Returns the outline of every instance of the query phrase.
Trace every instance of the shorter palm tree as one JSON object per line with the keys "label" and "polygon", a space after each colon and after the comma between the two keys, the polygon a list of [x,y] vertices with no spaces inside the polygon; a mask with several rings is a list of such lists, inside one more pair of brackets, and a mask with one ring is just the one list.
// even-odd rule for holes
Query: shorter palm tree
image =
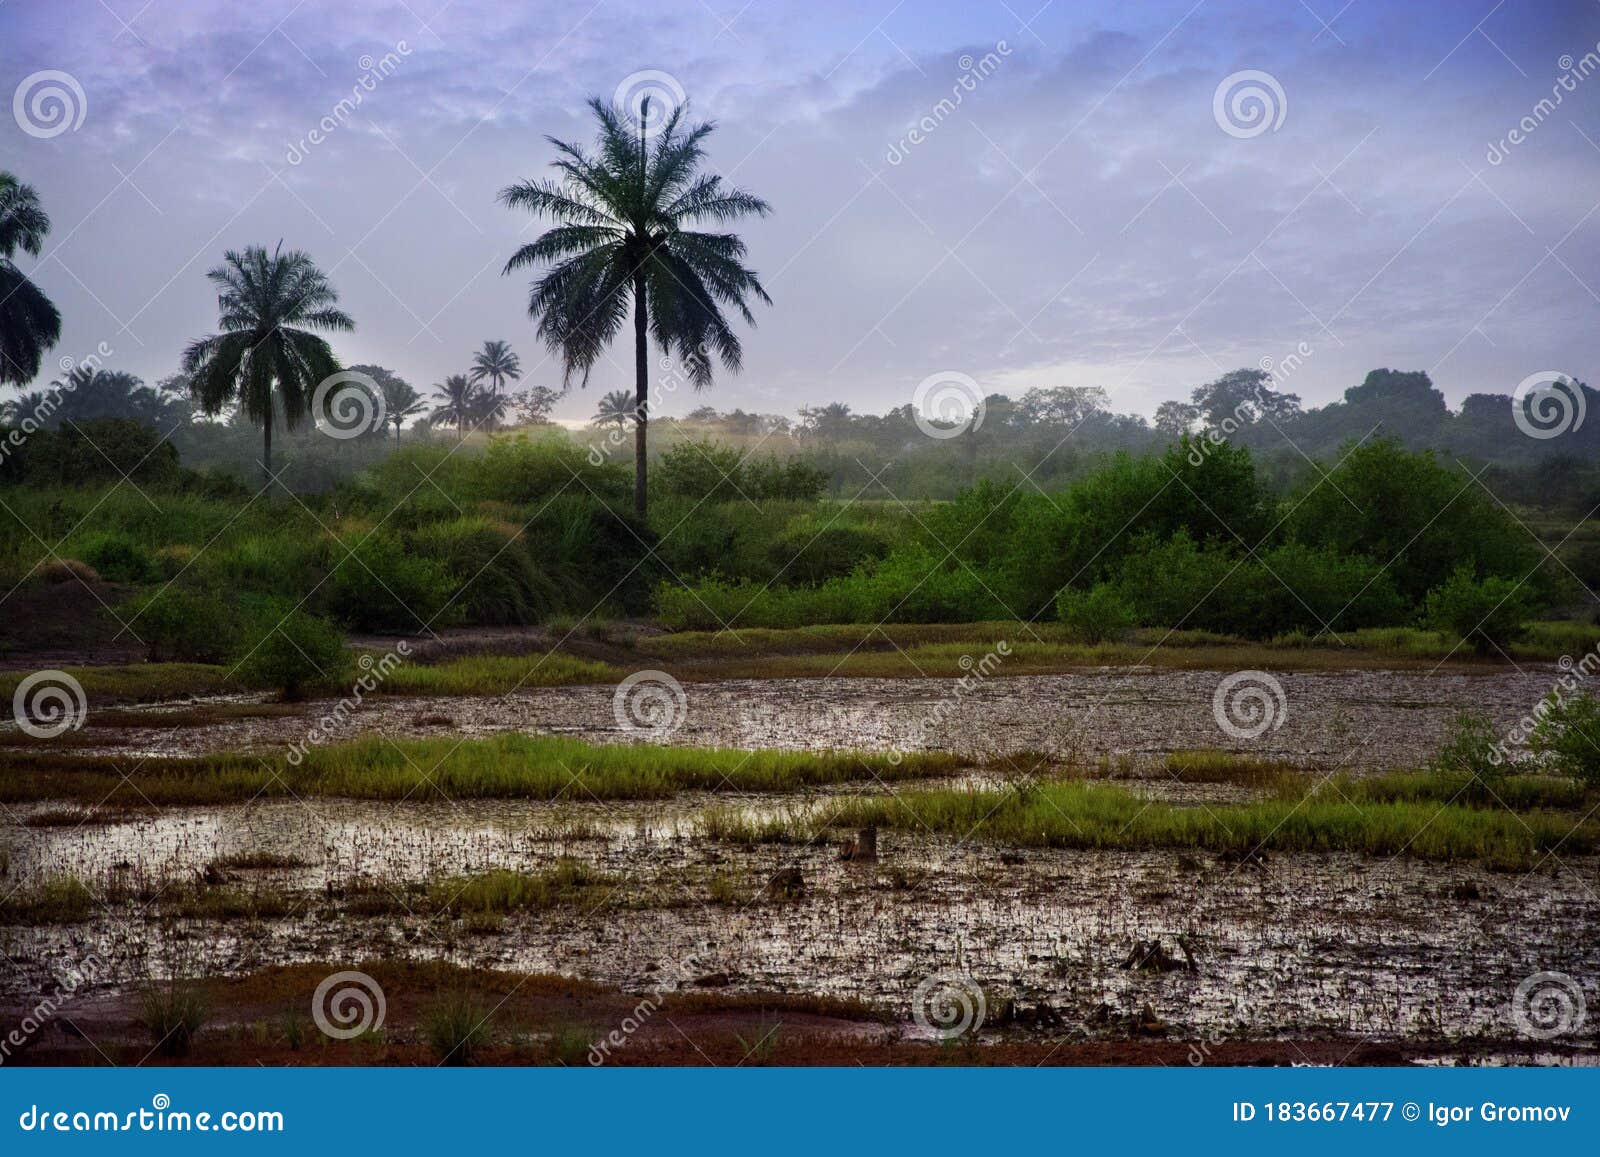
{"label": "shorter palm tree", "polygon": [[458,439],[464,436],[464,425],[474,418],[477,390],[464,373],[447,376],[444,382],[435,386],[435,397],[441,400],[432,409],[431,416],[435,422],[453,423],[457,429]]}
{"label": "shorter palm tree", "polygon": [[620,431],[633,419],[635,408],[635,398],[626,390],[616,390],[603,395],[599,402],[592,420],[597,425],[615,424]]}
{"label": "shorter palm tree", "polygon": [[384,383],[383,388],[385,404],[385,419],[394,426],[396,444],[399,445],[401,427],[406,420],[425,412],[428,407],[410,384],[396,378],[392,383]]}
{"label": "shorter palm tree", "polygon": [[468,375],[474,386],[488,381],[491,394],[498,394],[505,382],[521,380],[520,358],[512,350],[507,342],[500,340],[485,341],[482,351],[474,355],[473,364]]}
{"label": "shorter palm tree", "polygon": [[182,370],[189,376],[196,401],[207,414],[215,415],[237,398],[245,417],[263,427],[264,471],[271,482],[272,428],[278,416],[293,430],[307,415],[317,384],[341,370],[328,341],[309,330],[354,330],[353,320],[335,307],[338,295],[308,255],[300,251],[282,252],[281,241],[273,254],[258,246],[225,253],[224,263],[207,274],[219,288],[220,325],[223,332],[190,343],[183,356]]}

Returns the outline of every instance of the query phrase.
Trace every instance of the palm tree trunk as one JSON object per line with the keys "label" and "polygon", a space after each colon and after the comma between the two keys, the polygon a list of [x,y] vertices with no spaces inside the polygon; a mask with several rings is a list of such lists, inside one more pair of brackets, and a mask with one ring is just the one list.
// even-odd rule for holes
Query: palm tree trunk
{"label": "palm tree trunk", "polygon": [[635,278],[635,313],[634,322],[636,346],[635,449],[635,487],[634,504],[636,516],[642,521],[647,515],[647,443],[648,357],[647,308],[643,276]]}
{"label": "palm tree trunk", "polygon": [[266,485],[270,486],[272,479],[272,468],[271,464],[272,452],[272,427],[273,421],[270,409],[263,426],[264,450],[264,457],[263,461],[265,476],[264,481]]}

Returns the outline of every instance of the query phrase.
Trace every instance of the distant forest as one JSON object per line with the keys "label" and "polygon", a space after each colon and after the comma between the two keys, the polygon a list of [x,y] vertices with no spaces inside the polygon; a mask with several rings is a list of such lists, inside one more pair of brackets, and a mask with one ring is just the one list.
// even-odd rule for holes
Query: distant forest
{"label": "distant forest", "polygon": [[[1392,438],[1413,449],[1431,449],[1477,473],[1506,501],[1583,513],[1600,503],[1600,393],[1577,381],[1570,384],[1560,433],[1533,437],[1518,424],[1512,394],[1472,394],[1454,411],[1426,373],[1378,369],[1327,406],[1307,408],[1262,370],[1241,368],[1194,389],[1188,401],[1163,402],[1154,419],[1112,411],[1106,391],[1096,387],[1035,388],[1017,397],[989,394],[977,425],[949,438],[930,438],[919,429],[909,403],[882,414],[858,413],[845,401],[801,408],[796,418],[703,406],[680,418],[651,416],[657,455],[691,440],[763,459],[801,459],[828,477],[827,490],[834,497],[948,499],[983,478],[1029,482],[1046,491],[1081,477],[1119,450],[1138,455],[1162,449],[1186,432],[1250,448],[1264,479],[1290,487],[1355,443]],[[107,419],[132,419],[156,434],[132,443],[161,446],[157,461],[173,457],[187,469],[249,480],[259,471],[259,432],[239,414],[208,419],[196,412],[181,374],[150,385],[124,372],[81,368],[44,390],[22,393],[0,407],[0,425],[17,428],[30,421],[65,433]],[[282,433],[286,486],[305,492],[324,491],[378,460],[398,442],[455,443],[458,428],[433,420],[416,405],[403,426],[390,421],[349,442],[324,438],[310,424]],[[536,387],[511,395],[503,416],[470,423],[464,431],[470,448],[497,433],[556,431],[547,414],[560,394]],[[607,458],[631,455],[627,410],[614,395],[596,396],[596,416],[590,428],[564,431],[575,444]],[[0,458],[0,480],[23,481],[26,451]],[[384,374],[385,383],[402,379],[380,367],[357,367]],[[36,470],[46,446],[35,446]]]}

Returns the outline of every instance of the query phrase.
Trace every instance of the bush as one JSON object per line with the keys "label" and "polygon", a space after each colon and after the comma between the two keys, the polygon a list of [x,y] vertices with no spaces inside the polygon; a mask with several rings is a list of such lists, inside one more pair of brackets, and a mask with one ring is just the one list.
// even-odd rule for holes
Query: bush
{"label": "bush", "polygon": [[1075,642],[1100,643],[1116,638],[1134,625],[1133,611],[1113,586],[1102,583],[1087,590],[1064,587],[1057,597],[1057,616]]}
{"label": "bush", "polygon": [[456,599],[470,622],[486,624],[528,624],[540,622],[552,615],[561,603],[560,588],[533,564],[516,528],[481,518],[466,517],[422,527],[412,537],[412,544],[421,555],[441,564],[459,592]]}
{"label": "bush", "polygon": [[1600,786],[1600,699],[1586,693],[1565,698],[1555,695],[1546,698],[1528,742],[1529,749],[1548,763],[1553,770],[1592,786]]}
{"label": "bush", "polygon": [[1492,784],[1503,778],[1509,769],[1499,748],[1497,733],[1488,717],[1478,712],[1464,711],[1455,716],[1446,739],[1430,764],[1430,769],[1441,773],[1466,776],[1477,782]]}
{"label": "bush", "polygon": [[1531,598],[1517,581],[1493,576],[1478,581],[1469,567],[1461,567],[1443,584],[1428,593],[1425,605],[1425,621],[1430,628],[1463,642],[1469,641],[1479,654],[1505,654],[1510,646],[1527,633],[1527,620],[1533,611]]}
{"label": "bush", "polygon": [[423,1013],[423,1030],[442,1064],[456,1066],[470,1065],[475,1055],[488,1040],[488,1024],[491,1012],[479,999],[467,994],[453,994],[445,997]]}
{"label": "bush", "polygon": [[407,550],[396,537],[380,530],[364,535],[350,535],[335,548],[334,571],[326,583],[328,607],[331,614],[352,629],[416,631],[460,616],[461,606],[449,603],[457,585],[439,562]]}
{"label": "bush", "polygon": [[195,592],[169,585],[152,593],[135,605],[135,615],[131,622],[132,633],[143,639],[148,647],[148,657],[151,662],[177,661],[220,662],[237,648],[237,623],[225,610],[228,602],[219,594]]}
{"label": "bush", "polygon": [[191,986],[172,980],[163,985],[150,984],[141,995],[142,1017],[157,1052],[166,1057],[180,1057],[188,1054],[193,1040],[209,1019],[209,1007],[203,996]]}
{"label": "bush", "polygon": [[94,536],[86,542],[77,554],[104,578],[113,582],[142,583],[157,581],[162,577],[160,568],[153,556],[141,546],[124,534],[112,532]]}
{"label": "bush", "polygon": [[814,584],[847,575],[863,564],[882,559],[888,552],[889,544],[883,536],[871,530],[850,525],[832,524],[816,528],[808,522],[787,531],[769,546],[768,558],[778,582]]}
{"label": "bush", "polygon": [[248,683],[279,690],[285,699],[298,699],[312,683],[336,683],[344,679],[349,669],[350,657],[344,646],[343,636],[333,624],[293,608],[291,603],[273,602],[267,606],[248,636],[244,652],[238,659],[240,673]]}

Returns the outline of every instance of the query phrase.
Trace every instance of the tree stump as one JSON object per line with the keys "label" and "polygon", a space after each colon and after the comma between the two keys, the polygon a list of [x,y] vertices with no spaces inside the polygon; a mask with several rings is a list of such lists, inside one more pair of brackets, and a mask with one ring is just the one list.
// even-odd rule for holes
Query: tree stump
{"label": "tree stump", "polygon": [[873,826],[858,829],[858,834],[842,843],[840,859],[849,862],[869,862],[874,863],[878,861],[877,828]]}

